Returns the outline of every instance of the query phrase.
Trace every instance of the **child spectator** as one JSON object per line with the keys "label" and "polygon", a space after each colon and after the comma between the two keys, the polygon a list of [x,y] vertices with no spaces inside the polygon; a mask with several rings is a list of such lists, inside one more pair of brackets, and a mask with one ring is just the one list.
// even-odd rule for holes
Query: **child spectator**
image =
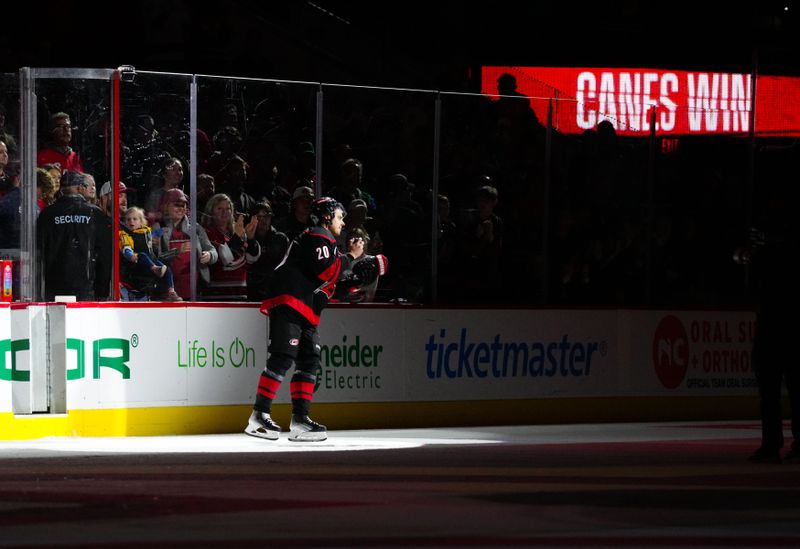
{"label": "child spectator", "polygon": [[159,280],[157,286],[167,301],[182,301],[181,297],[175,292],[172,272],[166,265],[156,258],[153,252],[153,232],[147,224],[143,209],[136,207],[126,209],[124,220],[125,225],[121,229],[119,233],[120,238],[119,245],[124,259],[132,268],[135,263],[135,268],[130,269],[140,274],[149,274]]}

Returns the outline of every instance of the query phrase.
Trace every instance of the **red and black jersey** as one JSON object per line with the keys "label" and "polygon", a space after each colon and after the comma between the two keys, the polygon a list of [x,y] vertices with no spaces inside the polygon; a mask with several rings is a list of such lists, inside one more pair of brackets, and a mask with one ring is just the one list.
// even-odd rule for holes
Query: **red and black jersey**
{"label": "red and black jersey", "polygon": [[324,227],[316,226],[306,230],[290,244],[283,261],[277,266],[270,290],[270,297],[263,301],[260,310],[265,314],[269,314],[269,310],[278,306],[285,305],[299,313],[313,326],[318,325],[322,311],[335,291],[337,281],[341,273],[349,264],[350,256],[341,254],[338,249],[336,240],[332,233]]}

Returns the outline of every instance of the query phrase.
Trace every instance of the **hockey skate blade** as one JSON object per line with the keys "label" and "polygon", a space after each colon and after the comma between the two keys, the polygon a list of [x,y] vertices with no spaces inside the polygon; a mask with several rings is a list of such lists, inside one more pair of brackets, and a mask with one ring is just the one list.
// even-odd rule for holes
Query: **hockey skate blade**
{"label": "hockey skate blade", "polygon": [[278,440],[280,432],[275,431],[265,430],[262,426],[258,425],[248,424],[244,431],[244,433],[251,436],[268,440]]}
{"label": "hockey skate blade", "polygon": [[327,432],[323,431],[322,432],[300,431],[291,431],[290,435],[288,440],[294,442],[314,442],[323,441],[327,439]]}

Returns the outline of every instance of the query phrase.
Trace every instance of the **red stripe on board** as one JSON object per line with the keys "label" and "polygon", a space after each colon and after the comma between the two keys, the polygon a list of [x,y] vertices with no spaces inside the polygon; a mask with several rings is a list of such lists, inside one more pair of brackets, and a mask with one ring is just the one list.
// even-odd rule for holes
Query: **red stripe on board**
{"label": "red stripe on board", "polygon": [[[113,135],[112,144],[113,142],[112,156],[113,160],[112,199],[112,219],[116,220],[120,219],[119,195],[119,187],[121,167],[120,144],[120,127],[121,123],[120,108],[120,70],[115,70],[113,80],[113,116],[112,121]],[[112,284],[111,297],[115,300],[120,300],[120,260],[119,253],[116,253],[117,245],[116,247],[117,239],[112,237],[112,241],[115,245],[112,248]],[[116,227],[112,224],[112,228],[116,231]]]}

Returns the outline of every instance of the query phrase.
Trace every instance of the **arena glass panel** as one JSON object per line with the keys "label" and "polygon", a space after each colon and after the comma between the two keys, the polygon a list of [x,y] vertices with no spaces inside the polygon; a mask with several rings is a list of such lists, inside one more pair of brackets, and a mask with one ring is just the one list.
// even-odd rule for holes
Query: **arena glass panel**
{"label": "arena glass panel", "polygon": [[671,127],[675,120],[692,118],[681,106],[673,109],[647,107],[634,118],[602,114],[572,100],[561,100],[558,111],[562,120],[591,120],[594,128],[562,135],[570,176],[563,208],[553,212],[561,227],[549,244],[552,252],[563,255],[554,268],[552,303],[597,306],[715,306],[735,304],[743,294],[743,272],[730,260],[737,234],[743,237],[749,172],[750,147],[747,135],[657,135],[660,129]]}
{"label": "arena glass panel", "polygon": [[[419,303],[431,302],[434,297],[432,262],[434,190],[436,93],[427,91],[366,88],[322,85],[323,117],[322,193],[338,199],[347,208],[359,209],[352,200],[362,198],[368,206],[363,227],[369,237],[367,254],[383,253],[388,257],[389,267],[387,274],[380,278],[372,300]],[[358,214],[351,212],[347,215],[353,220]]]}
{"label": "arena glass panel", "polygon": [[[30,120],[22,121],[35,137],[31,142],[36,150],[22,155],[32,160],[29,174],[23,177],[37,187],[36,194],[25,193],[35,198],[33,219],[48,207],[56,208],[63,192],[61,184],[67,172],[81,172],[84,176],[81,193],[88,202],[96,205],[102,186],[112,177],[112,160],[114,144],[111,134],[112,121],[112,71],[100,69],[32,69],[32,104],[27,115]],[[94,237],[100,252],[93,264],[94,280],[70,291],[56,291],[61,295],[77,294],[77,300],[106,300],[112,298],[110,282],[112,275],[112,249],[116,234],[116,228],[109,218],[108,223],[96,224]],[[55,282],[61,275],[52,275],[53,266],[48,267],[45,255],[37,246],[33,258],[42,259],[34,271],[33,294],[37,300],[52,299]],[[53,234],[59,233],[59,226],[41,227],[35,229],[38,242],[47,229]],[[38,182],[49,179],[54,183],[51,192]],[[62,278],[69,278],[65,272]]]}
{"label": "arena glass panel", "polygon": [[[650,161],[651,144],[656,147],[656,138],[646,130],[629,136],[617,130],[624,124],[619,118],[608,116],[594,116],[590,127],[578,133],[565,130],[575,125],[576,118],[586,118],[585,106],[572,99],[560,99],[554,102],[554,117],[564,132],[558,131],[553,141],[554,180],[558,182],[553,193],[551,238],[548,243],[550,266],[550,288],[548,304],[560,305],[613,306],[646,304],[652,289],[652,258],[648,249],[651,232],[653,179],[655,166]],[[649,118],[641,122],[649,125]]]}
{"label": "arena glass panel", "polygon": [[[754,181],[756,190],[786,177],[787,162],[792,156],[788,149],[756,146],[745,133],[712,136],[689,135],[674,139],[658,139],[654,161],[653,226],[650,241],[650,252],[652,259],[652,304],[665,303],[697,307],[736,306],[745,304],[748,295],[746,269],[732,261],[733,252],[747,237],[748,221],[756,211],[750,198]],[[678,116],[689,117],[678,111]],[[747,119],[742,124],[747,129]]]}
{"label": "arena glass panel", "polygon": [[19,120],[20,115],[19,102],[19,76],[15,74],[1,74],[0,79],[0,267],[3,279],[2,301],[18,301],[20,296],[20,274],[21,218],[20,213],[21,197],[20,193]]}
{"label": "arena glass panel", "polygon": [[[549,193],[546,120],[540,120],[535,114],[528,97],[521,97],[456,94],[442,94],[441,116],[439,230],[439,297],[443,304],[535,304],[543,302],[546,289],[544,247]],[[491,208],[491,194],[496,196],[496,204]]]}
{"label": "arena glass panel", "polygon": [[[255,264],[246,263],[242,265],[243,276],[222,289],[215,280],[222,273],[221,264],[210,268],[211,285],[201,285],[201,300],[260,301],[266,297],[259,273],[269,265],[278,265],[285,249],[271,233],[271,228],[284,233],[294,212],[292,196],[302,187],[317,189],[316,122],[316,101],[318,85],[302,83],[211,77],[198,77],[198,102],[197,117],[198,133],[197,163],[198,183],[197,204],[198,218],[210,236],[228,231],[227,223],[214,212],[214,204],[219,204],[223,194],[232,200],[234,220],[241,215],[245,225],[255,216],[260,219],[256,234],[262,256]],[[264,201],[272,208],[273,216],[264,217]],[[243,279],[247,287],[240,286]]]}
{"label": "arena glass panel", "polygon": [[[175,299],[169,289],[171,280],[176,294],[184,300],[190,300],[194,298],[191,272],[196,272],[196,255],[188,253],[196,239],[192,231],[171,239],[164,237],[168,232],[169,207],[166,198],[174,197],[168,190],[179,189],[187,198],[193,196],[191,154],[191,88],[192,78],[188,75],[141,72],[122,74],[120,85],[120,183],[125,186],[125,197],[118,200],[129,209],[134,207],[143,209],[145,222],[151,229],[153,253],[140,247],[140,241],[136,241],[137,262],[132,261],[131,255],[115,250],[119,257],[119,298],[124,301],[154,301]],[[140,253],[149,254],[157,269],[152,269],[146,260],[138,261]],[[121,213],[120,230],[124,230],[125,216]],[[168,268],[162,274],[158,268],[162,265]]]}

